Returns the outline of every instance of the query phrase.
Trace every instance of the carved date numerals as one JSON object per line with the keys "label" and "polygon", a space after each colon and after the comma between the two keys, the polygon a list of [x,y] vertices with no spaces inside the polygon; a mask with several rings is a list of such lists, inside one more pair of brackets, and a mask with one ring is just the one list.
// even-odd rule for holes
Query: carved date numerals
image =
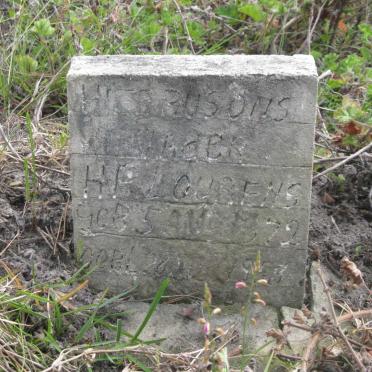
{"label": "carved date numerals", "polygon": [[150,238],[210,241],[229,243],[250,244],[260,246],[286,246],[292,244],[302,238],[298,236],[299,226],[296,220],[279,216],[273,217],[265,217],[265,213],[258,210],[227,208],[220,206],[179,206],[170,204],[160,205],[146,205],[135,203],[129,203],[125,205],[117,203],[107,206],[89,207],[83,203],[76,209],[82,234],[90,235],[100,233],[128,236],[138,236]]}

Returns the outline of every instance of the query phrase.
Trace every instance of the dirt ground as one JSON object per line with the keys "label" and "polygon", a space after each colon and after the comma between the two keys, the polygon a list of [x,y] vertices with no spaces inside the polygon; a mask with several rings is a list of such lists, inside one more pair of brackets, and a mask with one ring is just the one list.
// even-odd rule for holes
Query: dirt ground
{"label": "dirt ground", "polygon": [[[372,158],[368,160],[362,159],[340,168],[338,177],[324,177],[315,181],[313,186],[309,246],[309,260],[319,258],[337,277],[341,278],[340,261],[345,256],[352,260],[362,272],[367,286],[371,289],[372,281],[372,202],[371,198],[372,172]],[[340,281],[339,286],[343,283],[343,288],[338,288],[337,292],[338,300],[343,300],[354,309],[372,306],[371,299],[367,291],[355,291],[345,285],[344,281]]]}

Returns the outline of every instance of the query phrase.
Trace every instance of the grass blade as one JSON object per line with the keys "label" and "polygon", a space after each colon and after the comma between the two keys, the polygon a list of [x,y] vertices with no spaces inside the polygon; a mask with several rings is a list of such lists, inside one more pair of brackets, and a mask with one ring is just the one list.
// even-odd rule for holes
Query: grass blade
{"label": "grass blade", "polygon": [[270,368],[274,354],[274,351],[272,351],[265,367],[264,372],[269,372],[270,370]]}
{"label": "grass blade", "polygon": [[142,362],[130,355],[128,355],[124,358],[126,359],[132,363],[134,364],[145,372],[151,372],[152,370],[144,365]]}
{"label": "grass blade", "polygon": [[122,321],[121,319],[117,319],[117,323],[116,336],[116,342],[119,342],[121,338],[122,330]]}
{"label": "grass blade", "polygon": [[146,326],[151,317],[155,311],[165,291],[169,284],[169,278],[166,278],[161,284],[155,296],[145,317],[143,321],[137,330],[131,341],[132,344],[134,344],[143,330]]}

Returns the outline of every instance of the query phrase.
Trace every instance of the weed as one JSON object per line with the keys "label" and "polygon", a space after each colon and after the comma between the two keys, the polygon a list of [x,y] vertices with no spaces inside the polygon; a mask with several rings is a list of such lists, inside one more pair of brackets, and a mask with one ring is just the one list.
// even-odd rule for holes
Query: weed
{"label": "weed", "polygon": [[[82,278],[82,269],[68,280],[57,283],[45,283],[26,289],[12,271],[4,262],[0,261],[2,267],[7,269],[8,275],[0,278],[0,321],[2,325],[0,340],[3,352],[0,357],[0,365],[7,366],[7,370],[28,371],[48,370],[55,359],[60,363],[62,370],[70,370],[86,364],[86,360],[77,358],[73,363],[56,357],[63,355],[63,349],[61,341],[72,324],[77,325],[83,321],[83,325],[76,328],[76,333],[72,342],[73,348],[78,350],[87,349],[88,345],[80,344],[89,331],[95,331],[97,336],[105,330],[115,331],[115,339],[111,341],[105,341],[99,338],[89,344],[90,348],[112,347],[119,348],[128,347],[132,345],[157,343],[161,340],[152,340],[148,342],[140,339],[141,334],[157,307],[168,285],[168,280],[163,281],[143,321],[139,326],[135,334],[131,334],[122,329],[122,321],[123,313],[114,313],[105,311],[105,315],[100,311],[104,308],[108,309],[110,305],[127,296],[132,290],[127,291],[106,300],[104,292],[97,303],[85,306],[74,306],[73,296],[85,288],[87,281],[78,283]],[[114,365],[123,360],[128,360],[135,365],[144,370],[149,370],[143,363],[128,353],[118,358],[108,352],[101,355],[96,359],[91,357],[90,366],[99,361],[108,361]],[[123,343],[123,335],[128,340]],[[61,288],[64,292],[56,289]],[[73,285],[74,287],[66,292]]]}
{"label": "weed", "polygon": [[29,143],[31,151],[31,162],[30,166],[31,176],[31,198],[33,201],[37,194],[38,183],[37,179],[36,168],[36,153],[35,155],[36,147],[35,142],[33,136],[33,132],[31,120],[29,114],[27,114],[26,117],[25,123],[27,130]]}
{"label": "weed", "polygon": [[258,279],[258,276],[261,271],[261,258],[259,250],[257,253],[255,262],[251,265],[251,276],[249,285],[243,281],[235,282],[235,289],[247,289],[247,293],[246,300],[245,304],[242,310],[243,316],[243,323],[242,346],[242,354],[240,366],[241,366],[241,372],[247,364],[247,360],[246,355],[248,355],[248,339],[247,334],[249,322],[249,313],[252,302],[265,306],[267,306],[265,302],[261,297],[259,293],[255,291],[256,285],[266,285],[269,283],[264,279]]}

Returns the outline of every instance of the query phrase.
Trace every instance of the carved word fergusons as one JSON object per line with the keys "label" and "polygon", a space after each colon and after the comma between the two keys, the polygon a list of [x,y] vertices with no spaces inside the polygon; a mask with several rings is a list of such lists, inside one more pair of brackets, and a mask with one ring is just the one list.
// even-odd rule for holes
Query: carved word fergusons
{"label": "carved word fergusons", "polygon": [[202,291],[204,281],[209,283],[216,299],[223,301],[242,301],[241,294],[233,288],[236,280],[249,280],[250,268],[257,251],[261,251],[263,274],[271,284],[264,295],[270,304],[297,306],[302,302],[308,231],[311,171],[317,82],[314,61],[310,56],[110,56],[110,57],[74,57],[68,77],[69,119],[71,127],[71,156],[74,232],[75,243],[83,246],[82,258],[96,267],[92,277],[93,285],[99,289],[109,287],[116,292],[138,284],[138,297],[153,295],[163,278],[170,277],[172,293],[183,294]]}

